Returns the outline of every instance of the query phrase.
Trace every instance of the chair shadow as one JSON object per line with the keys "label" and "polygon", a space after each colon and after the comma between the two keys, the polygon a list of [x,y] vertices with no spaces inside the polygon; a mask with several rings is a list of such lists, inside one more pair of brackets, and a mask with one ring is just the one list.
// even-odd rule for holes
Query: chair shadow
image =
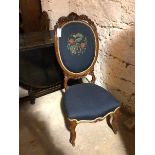
{"label": "chair shadow", "polygon": [[[45,122],[38,120],[37,116],[34,114],[27,112],[20,112],[19,117],[20,126],[19,128],[19,132],[21,132],[22,128],[26,127],[31,133],[34,137],[37,137],[37,139],[39,142],[40,146],[41,146],[43,151],[45,155],[64,155],[63,151],[58,148],[57,147],[52,138],[51,134],[49,132],[47,125],[46,126]],[[19,108],[21,108],[27,104],[31,104],[30,103],[26,102],[21,104],[20,104]],[[21,150],[22,141],[24,141],[25,140],[20,138],[20,143],[19,147]],[[29,105],[31,106],[33,105]]]}
{"label": "chair shadow", "polygon": [[[109,50],[110,52],[106,53],[106,54],[109,58],[106,63],[105,68],[105,75],[109,78],[105,78],[105,85],[108,90],[122,103],[121,108],[122,113],[119,119],[120,119],[119,124],[119,132],[122,140],[125,145],[126,150],[128,155],[134,155],[135,149],[135,131],[134,127],[130,127],[133,129],[127,129],[124,124],[128,119],[132,118],[133,122],[135,118],[134,115],[135,112],[134,101],[135,92],[134,87],[134,72],[130,68],[134,69],[134,29],[130,29],[125,33],[120,33],[120,38],[111,40],[111,45],[110,43]],[[117,66],[117,63],[122,65],[123,66],[120,66],[125,68],[125,70],[120,70],[119,66]],[[116,83],[121,81],[124,85],[125,86],[121,85],[119,87]],[[126,80],[125,76],[125,72],[129,72],[127,73],[128,75]]]}
{"label": "chair shadow", "polygon": [[123,142],[126,149],[127,154],[130,155],[135,155],[135,128],[134,128],[130,130],[126,127],[124,126],[123,122],[129,117],[131,117],[127,115],[129,114],[125,114],[124,111],[122,111],[120,117],[119,115],[119,119],[118,126],[119,124],[118,130],[120,137],[122,141]]}

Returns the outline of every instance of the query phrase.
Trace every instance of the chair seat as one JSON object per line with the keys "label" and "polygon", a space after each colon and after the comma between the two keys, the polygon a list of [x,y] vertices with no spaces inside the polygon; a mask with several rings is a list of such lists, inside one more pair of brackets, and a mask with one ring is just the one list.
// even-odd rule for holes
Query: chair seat
{"label": "chair seat", "polygon": [[64,96],[64,106],[66,114],[69,119],[84,120],[92,120],[96,118],[105,116],[105,115],[114,110],[118,107],[120,106],[119,102],[107,91],[103,88],[94,84],[88,83],[83,83],[81,84],[74,85],[70,87],[69,87]]}

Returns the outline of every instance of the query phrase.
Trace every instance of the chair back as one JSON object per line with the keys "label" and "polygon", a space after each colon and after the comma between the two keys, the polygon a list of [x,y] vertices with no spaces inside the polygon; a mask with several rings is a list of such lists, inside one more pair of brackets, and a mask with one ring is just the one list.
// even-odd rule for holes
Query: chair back
{"label": "chair back", "polygon": [[79,78],[84,76],[88,74],[94,70],[94,65],[97,59],[98,53],[98,49],[99,45],[97,31],[95,25],[87,16],[83,15],[78,16],[76,13],[71,13],[66,17],[60,17],[54,28],[55,51],[56,53],[57,59],[61,67],[64,72],[64,74],[73,78]]}

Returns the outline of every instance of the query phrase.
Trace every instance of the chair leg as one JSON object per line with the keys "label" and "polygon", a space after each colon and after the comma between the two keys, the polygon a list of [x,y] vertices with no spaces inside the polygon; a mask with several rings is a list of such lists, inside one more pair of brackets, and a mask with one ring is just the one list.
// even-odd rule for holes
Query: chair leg
{"label": "chair leg", "polygon": [[111,115],[109,115],[106,117],[106,121],[109,127],[113,130],[112,125],[110,121],[111,119]]}
{"label": "chair leg", "polygon": [[118,124],[117,114],[118,113],[113,113],[112,126],[114,134],[117,134],[118,125],[117,122]]}
{"label": "chair leg", "polygon": [[[114,133],[115,134],[117,134],[117,115],[116,117],[115,113],[111,115],[108,115],[106,118],[106,120],[108,125],[112,130]],[[110,121],[112,117],[112,122],[110,122]]]}
{"label": "chair leg", "polygon": [[72,146],[76,146],[75,145],[76,134],[75,129],[77,125],[77,122],[75,121],[70,121],[69,119],[68,126],[69,124],[70,136],[70,144],[71,142]]}

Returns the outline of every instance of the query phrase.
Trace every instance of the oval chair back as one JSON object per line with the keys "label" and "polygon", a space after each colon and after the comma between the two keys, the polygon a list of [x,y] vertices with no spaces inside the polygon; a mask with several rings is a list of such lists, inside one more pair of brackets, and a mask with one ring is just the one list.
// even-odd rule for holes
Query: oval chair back
{"label": "oval chair back", "polygon": [[60,17],[58,21],[54,28],[55,47],[57,59],[65,75],[71,78],[80,78],[88,74],[92,73],[94,69],[94,65],[97,59],[98,53],[98,49],[99,45],[97,31],[94,22],[91,21],[87,16],[83,15],[78,16],[78,15],[74,13],[70,13],[67,17]]}

